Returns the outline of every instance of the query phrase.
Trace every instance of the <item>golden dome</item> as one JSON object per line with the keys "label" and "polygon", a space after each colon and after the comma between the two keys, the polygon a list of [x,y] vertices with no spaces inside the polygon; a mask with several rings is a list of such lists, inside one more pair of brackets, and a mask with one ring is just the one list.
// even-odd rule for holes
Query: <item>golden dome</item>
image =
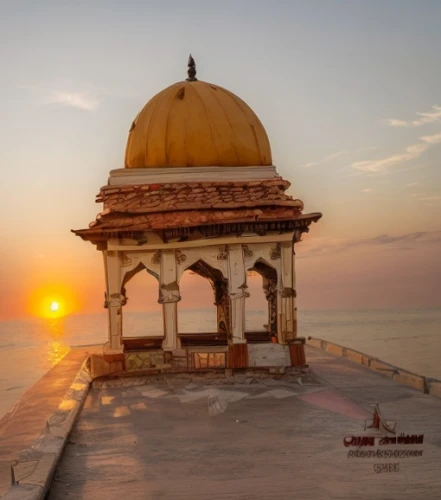
{"label": "golden dome", "polygon": [[129,135],[126,149],[125,168],[160,167],[224,166],[266,166],[272,164],[271,149],[265,129],[256,115],[247,104],[234,94],[218,86],[205,82],[190,79],[170,86],[152,98],[140,112],[133,123]]}

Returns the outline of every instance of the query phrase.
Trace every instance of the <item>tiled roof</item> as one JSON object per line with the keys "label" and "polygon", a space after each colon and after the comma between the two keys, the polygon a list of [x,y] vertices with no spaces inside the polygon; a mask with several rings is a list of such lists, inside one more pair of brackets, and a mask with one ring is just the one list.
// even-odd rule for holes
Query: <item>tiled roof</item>
{"label": "tiled roof", "polygon": [[103,186],[95,201],[104,203],[104,209],[90,225],[89,229],[74,231],[77,235],[113,233],[167,229],[215,224],[242,222],[264,222],[289,220],[306,217],[301,214],[303,203],[284,193],[291,184],[279,177],[270,180],[254,181],[238,181],[156,184],[132,186]]}
{"label": "tiled roof", "polygon": [[303,204],[300,200],[296,200],[283,192],[290,186],[289,182],[279,178],[264,181],[242,182],[220,182],[182,183],[116,187],[112,186],[102,188],[96,202],[103,202],[105,209],[118,212],[137,213],[147,213],[186,210],[217,209],[234,209],[246,207],[267,206],[287,206],[303,209]]}

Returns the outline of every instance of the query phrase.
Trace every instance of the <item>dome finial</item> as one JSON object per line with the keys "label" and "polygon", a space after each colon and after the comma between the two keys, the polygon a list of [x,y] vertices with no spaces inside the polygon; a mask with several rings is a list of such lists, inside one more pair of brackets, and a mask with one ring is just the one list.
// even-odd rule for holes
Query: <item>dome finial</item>
{"label": "dome finial", "polygon": [[187,72],[188,74],[188,78],[185,80],[188,81],[197,81],[196,74],[196,65],[194,60],[191,54],[189,55],[188,64],[188,68]]}

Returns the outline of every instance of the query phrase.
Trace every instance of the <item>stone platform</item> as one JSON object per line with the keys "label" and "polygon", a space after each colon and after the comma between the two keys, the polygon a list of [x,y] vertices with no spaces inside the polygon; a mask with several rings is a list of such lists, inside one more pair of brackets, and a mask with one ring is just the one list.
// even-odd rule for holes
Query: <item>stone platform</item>
{"label": "stone platform", "polygon": [[128,349],[123,352],[109,354],[105,352],[93,355],[90,359],[90,369],[92,378],[115,376],[132,376],[142,373],[154,375],[159,374],[194,373],[208,370],[224,373],[225,369],[281,369],[305,366],[306,362],[304,351],[305,338],[297,338],[292,340],[286,345],[270,342],[260,342],[226,345],[193,345],[167,351],[155,345],[134,349]]}
{"label": "stone platform", "polygon": [[[48,499],[160,499],[223,500],[270,499],[378,499],[382,500],[411,499],[439,500],[440,496],[441,440],[441,401],[349,361],[308,346],[306,350],[310,370],[272,377],[262,373],[245,372],[231,377],[220,378],[215,374],[138,377],[95,383],[88,396],[83,410],[71,435],[52,485]],[[385,419],[396,422],[396,438],[412,441],[412,436],[424,436],[422,444],[411,443],[401,444],[386,443],[379,431],[365,430],[365,421],[371,419],[374,404],[378,404]],[[375,437],[375,446],[346,447],[343,442],[346,436]]]}

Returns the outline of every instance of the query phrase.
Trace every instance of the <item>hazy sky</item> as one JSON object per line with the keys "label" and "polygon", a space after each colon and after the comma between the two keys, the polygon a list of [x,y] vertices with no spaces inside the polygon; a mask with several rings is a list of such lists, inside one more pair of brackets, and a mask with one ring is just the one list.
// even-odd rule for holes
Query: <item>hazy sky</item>
{"label": "hazy sky", "polygon": [[[219,84],[242,97],[257,113],[268,132],[278,172],[292,182],[291,193],[305,201],[305,211],[323,211],[324,217],[298,247],[298,307],[317,308],[423,307],[441,305],[441,29],[441,2],[427,0],[215,1],[22,1],[0,2],[0,154],[1,266],[0,319],[26,315],[35,294],[42,287],[63,290],[84,312],[102,309],[103,275],[101,255],[68,231],[87,226],[101,207],[93,202],[100,186],[106,183],[109,170],[122,167],[129,126],[139,110],[156,92],[185,77],[189,51],[195,56],[199,78]],[[144,291],[144,296],[133,297],[132,306],[148,307],[155,295]]]}

